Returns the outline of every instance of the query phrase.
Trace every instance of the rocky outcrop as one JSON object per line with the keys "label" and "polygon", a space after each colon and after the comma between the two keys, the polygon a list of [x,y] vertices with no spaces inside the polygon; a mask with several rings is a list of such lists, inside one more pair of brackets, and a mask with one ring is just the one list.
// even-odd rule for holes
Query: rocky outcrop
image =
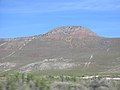
{"label": "rocky outcrop", "polygon": [[80,38],[78,39],[93,37],[97,37],[99,36],[95,33],[84,27],[80,26],[62,26],[64,27],[60,27],[56,28],[44,35],[44,38],[48,39],[57,40],[65,40],[75,38]]}

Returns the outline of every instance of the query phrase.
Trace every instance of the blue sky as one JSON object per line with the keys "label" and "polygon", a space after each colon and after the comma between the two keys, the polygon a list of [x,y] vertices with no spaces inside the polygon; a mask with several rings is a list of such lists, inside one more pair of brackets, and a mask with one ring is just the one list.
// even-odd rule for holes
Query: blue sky
{"label": "blue sky", "polygon": [[59,26],[72,25],[79,25],[84,26],[99,34],[100,35],[107,37],[120,37],[120,0],[0,0],[0,38],[18,37],[25,36],[36,35],[45,33],[54,28]]}

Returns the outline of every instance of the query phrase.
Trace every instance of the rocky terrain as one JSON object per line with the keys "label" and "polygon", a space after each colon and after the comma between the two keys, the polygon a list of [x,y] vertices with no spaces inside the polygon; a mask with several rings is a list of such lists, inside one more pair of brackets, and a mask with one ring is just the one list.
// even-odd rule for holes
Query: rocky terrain
{"label": "rocky terrain", "polygon": [[64,27],[60,27],[56,28],[45,34],[27,37],[10,39],[0,39],[0,72],[5,72],[11,70],[18,70],[24,72],[36,71],[49,70],[47,71],[54,70],[73,70],[77,72],[85,71],[86,73],[90,72],[97,73],[119,73],[120,71],[120,38],[108,38],[102,37],[93,32],[89,29],[81,26],[62,26]]}

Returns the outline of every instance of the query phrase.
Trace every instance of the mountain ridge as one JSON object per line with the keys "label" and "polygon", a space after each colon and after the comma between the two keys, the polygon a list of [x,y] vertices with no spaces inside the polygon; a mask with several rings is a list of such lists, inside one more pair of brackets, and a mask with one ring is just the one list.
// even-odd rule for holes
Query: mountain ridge
{"label": "mountain ridge", "polygon": [[90,29],[80,26],[60,26],[62,27],[58,27],[52,30],[45,34],[44,35],[43,37],[50,39],[61,40],[63,40],[67,38],[79,38],[83,39],[81,38],[92,37],[100,37],[95,33],[90,30]]}
{"label": "mountain ridge", "polygon": [[[42,35],[38,35],[20,39],[20,38],[13,40],[5,41],[1,41],[0,44],[0,71],[8,71],[14,69],[18,70],[21,69],[24,71],[36,71],[47,70],[51,68],[52,70],[56,69],[60,70],[62,69],[67,70],[65,69],[76,70],[85,70],[95,72],[103,72],[115,70],[115,66],[119,67],[120,63],[120,38],[116,39],[112,38],[106,38],[99,36],[95,33],[88,29],[84,28],[80,26],[69,26],[71,27],[65,26],[67,27],[59,27],[56,29],[54,29],[46,34]],[[54,38],[52,38],[58,35],[60,35],[60,37]],[[80,31],[85,31],[81,33]],[[47,37],[50,36],[50,38]]]}

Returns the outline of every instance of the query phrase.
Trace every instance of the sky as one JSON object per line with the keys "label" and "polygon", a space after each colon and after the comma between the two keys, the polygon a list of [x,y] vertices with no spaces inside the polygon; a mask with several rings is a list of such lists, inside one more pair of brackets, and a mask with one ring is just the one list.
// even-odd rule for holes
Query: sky
{"label": "sky", "polygon": [[95,32],[99,35],[106,37],[120,37],[120,0],[0,0],[0,38],[10,38],[19,37],[36,35],[43,34],[53,29],[54,28],[62,26],[68,26],[72,25],[77,26],[83,26],[88,28]]}

